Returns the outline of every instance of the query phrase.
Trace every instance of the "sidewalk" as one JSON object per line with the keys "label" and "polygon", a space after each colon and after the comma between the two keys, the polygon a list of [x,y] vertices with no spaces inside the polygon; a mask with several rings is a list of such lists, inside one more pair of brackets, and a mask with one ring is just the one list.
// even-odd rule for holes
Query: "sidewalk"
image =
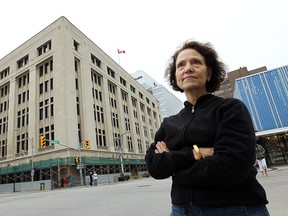
{"label": "sidewalk", "polygon": [[288,200],[287,192],[288,184],[288,164],[284,164],[286,165],[273,165],[268,167],[268,176],[266,177],[262,177],[260,172],[258,172],[257,177],[257,178],[260,183],[264,188],[266,192],[269,203],[267,206],[271,216],[288,216],[287,206]]}

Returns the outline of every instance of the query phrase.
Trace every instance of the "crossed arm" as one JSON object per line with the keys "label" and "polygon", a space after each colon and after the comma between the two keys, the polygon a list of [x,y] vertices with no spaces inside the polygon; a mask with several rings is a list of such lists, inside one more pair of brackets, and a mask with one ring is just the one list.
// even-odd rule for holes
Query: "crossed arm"
{"label": "crossed arm", "polygon": [[[207,148],[209,147],[201,148],[201,147],[197,149],[200,151],[198,151],[194,148],[192,149],[195,160],[201,160],[203,157],[203,159],[208,156],[212,156],[214,153],[214,149],[213,147]],[[165,142],[161,141],[160,141],[156,143],[156,146],[155,153],[158,153],[169,152],[169,150]]]}

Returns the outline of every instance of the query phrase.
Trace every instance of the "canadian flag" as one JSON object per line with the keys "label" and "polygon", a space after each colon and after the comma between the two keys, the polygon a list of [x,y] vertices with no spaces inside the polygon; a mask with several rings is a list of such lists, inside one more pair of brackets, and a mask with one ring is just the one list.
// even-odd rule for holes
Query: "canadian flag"
{"label": "canadian flag", "polygon": [[125,53],[125,50],[119,50],[118,48],[118,54]]}

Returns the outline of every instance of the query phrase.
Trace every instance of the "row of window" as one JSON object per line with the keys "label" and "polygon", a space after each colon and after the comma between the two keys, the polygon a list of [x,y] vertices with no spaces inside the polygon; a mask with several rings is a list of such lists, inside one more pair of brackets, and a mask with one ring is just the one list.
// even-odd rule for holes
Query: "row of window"
{"label": "row of window", "polygon": [[[91,75],[92,82],[95,84],[92,88],[92,96],[94,99],[102,101],[102,95],[100,90],[95,88],[101,88],[102,78],[99,74],[92,70]],[[117,88],[118,87],[110,82],[108,84],[108,91],[110,94],[110,107],[117,108],[117,100],[115,99]],[[104,119],[103,108],[97,105],[96,106],[97,102],[95,100],[94,105],[94,118],[98,123],[104,123]],[[128,94],[121,89],[121,93],[123,102],[123,110],[125,114],[129,114],[128,107],[126,104],[128,98]],[[118,114],[112,110],[111,114],[111,118],[112,126],[119,129],[119,121]],[[133,107],[135,107],[134,113],[134,117],[138,120],[137,107],[137,99],[131,96],[132,100]],[[131,130],[130,120],[126,117],[124,121],[124,125],[126,132]],[[133,147],[132,138],[127,137],[127,147],[129,151],[133,151]],[[140,135],[139,123],[135,122],[136,134]],[[144,126],[143,129],[144,133],[142,134],[146,137],[148,136],[147,127]],[[143,113],[145,109],[145,104],[140,102],[140,108]],[[137,143],[139,152],[143,152],[142,144]],[[148,106],[147,113],[151,116],[151,110]],[[145,122],[145,117],[146,116],[142,115],[142,121]],[[99,139],[100,133],[98,133],[98,142],[102,142]],[[150,118],[149,121],[150,125],[152,126],[152,121]],[[156,111],[155,113],[155,120],[156,118]],[[97,110],[95,110],[95,107],[97,107]],[[153,138],[153,135],[150,137]],[[115,147],[117,147],[116,145],[115,143]],[[103,131],[105,130],[100,129]],[[102,140],[104,143],[103,139]]]}
{"label": "row of window", "polygon": [[[91,62],[98,67],[101,68],[101,60],[95,56],[96,55],[91,54]],[[100,77],[95,74],[97,73],[91,73],[91,80],[97,84],[101,86],[101,82]],[[107,71],[108,75],[115,79],[115,71],[109,67],[107,65]],[[115,85],[111,84],[109,84],[109,91],[114,94],[115,94]],[[124,86],[126,87],[127,82],[126,81],[123,77],[120,76],[120,83]],[[132,85],[130,83],[130,91],[136,94],[136,88]],[[143,95],[140,91],[139,93],[139,97],[142,99],[143,99]],[[149,104],[150,104],[150,102],[149,98],[146,97],[146,103]],[[155,108],[155,104],[153,102],[152,104],[153,108]],[[76,71],[79,69],[77,68],[79,67],[75,66]],[[77,65],[76,62],[75,60],[75,65]]]}
{"label": "row of window", "polygon": [[[52,49],[52,43],[50,39],[49,41],[45,43],[39,47],[37,49],[38,52],[38,56],[40,56],[45,53],[46,53],[50,50]],[[19,69],[23,67],[29,63],[29,56],[28,54],[26,55],[17,61],[17,68]]]}

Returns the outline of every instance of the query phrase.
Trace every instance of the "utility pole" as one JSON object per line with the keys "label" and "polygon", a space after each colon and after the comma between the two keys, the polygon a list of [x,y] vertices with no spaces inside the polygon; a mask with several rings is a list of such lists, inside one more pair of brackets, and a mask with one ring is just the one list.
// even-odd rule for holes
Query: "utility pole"
{"label": "utility pole", "polygon": [[83,167],[82,166],[81,151],[81,146],[79,138],[79,136],[76,137],[78,137],[77,142],[78,140],[78,150],[79,164],[76,166],[78,166],[77,169],[79,166],[79,171],[81,186],[85,185],[83,183],[83,178],[82,171]]}
{"label": "utility pole", "polygon": [[31,144],[31,148],[32,152],[31,155],[32,153],[31,160],[31,177],[32,191],[34,190],[34,172],[35,174],[34,167],[34,147],[33,138],[29,138],[28,136],[28,140],[30,140]]}
{"label": "utility pole", "polygon": [[[32,143],[31,144],[31,176],[32,192],[34,189],[34,172],[35,174],[34,165],[34,147],[33,136],[31,139],[28,135],[27,138],[28,142]],[[14,131],[19,131],[19,129],[17,128],[15,128]],[[23,154],[23,150],[22,148],[20,154]],[[14,173],[14,177],[15,179],[15,175]],[[15,180],[14,183],[15,185]],[[15,192],[15,189],[14,190]]]}
{"label": "utility pole", "polygon": [[127,131],[121,134],[121,135],[116,138],[116,142],[117,142],[118,149],[120,156],[120,157],[121,173],[124,174],[124,168],[123,159],[122,148],[121,143],[121,139],[123,136],[124,135],[127,133],[131,132],[129,131]]}

